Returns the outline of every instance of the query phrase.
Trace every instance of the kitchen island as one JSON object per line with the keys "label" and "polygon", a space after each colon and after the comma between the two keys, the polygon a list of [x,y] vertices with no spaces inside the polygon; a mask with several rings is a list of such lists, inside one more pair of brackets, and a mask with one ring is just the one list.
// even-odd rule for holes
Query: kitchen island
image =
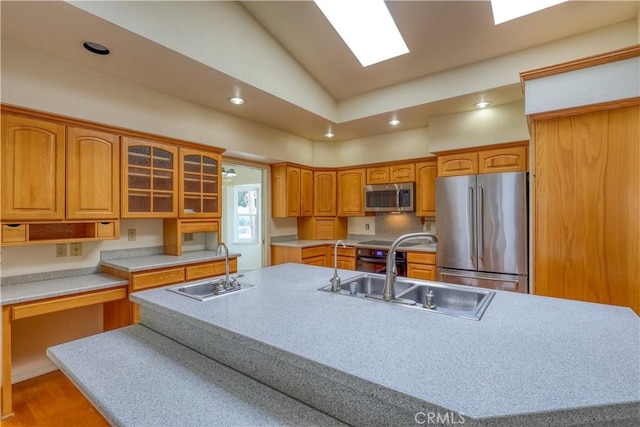
{"label": "kitchen island", "polygon": [[[175,340],[187,349],[208,357],[332,417],[352,425],[412,425],[433,423],[437,420],[470,425],[637,425],[640,421],[640,320],[631,309],[498,291],[480,322],[395,305],[317,291],[328,284],[333,269],[295,264],[286,264],[246,273],[241,281],[256,287],[207,301],[199,301],[160,289],[131,294],[130,298],[141,307],[141,328]],[[114,405],[111,395],[119,391],[104,387],[100,377],[92,376],[92,352],[102,345],[96,340],[109,338],[111,333],[51,348],[50,356],[104,414],[113,411],[139,411],[146,399],[160,406],[155,389],[140,388],[136,405]],[[127,362],[117,358],[112,369],[127,372]],[[338,270],[343,281],[360,273]],[[189,411],[198,411],[198,406],[187,406]]]}

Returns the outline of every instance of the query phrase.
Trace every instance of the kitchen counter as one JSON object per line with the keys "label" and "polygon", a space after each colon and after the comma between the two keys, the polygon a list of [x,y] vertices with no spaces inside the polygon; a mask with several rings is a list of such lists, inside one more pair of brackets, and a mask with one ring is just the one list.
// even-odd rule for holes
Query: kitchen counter
{"label": "kitchen counter", "polygon": [[0,287],[1,299],[1,305],[8,305],[56,297],[112,288],[127,285],[129,281],[104,273],[92,274],[24,283],[8,285],[3,285]]}
{"label": "kitchen counter", "polygon": [[[241,281],[257,287],[202,303],[161,289],[131,294],[131,299],[141,306],[141,324],[326,413],[353,425],[413,425],[433,414],[470,425],[601,425],[607,423],[632,426],[640,423],[640,320],[631,309],[618,307],[498,291],[480,322],[319,291],[331,276],[333,269],[295,264],[288,264],[247,272]],[[360,273],[339,269],[343,281]]]}
{"label": "kitchen counter", "polygon": [[[338,240],[287,240],[289,241],[273,242],[270,244],[273,246],[278,246],[299,248],[303,248],[326,245],[334,245]],[[363,244],[368,240],[374,240],[373,235],[370,239],[360,240],[356,240],[342,239],[345,245],[358,248],[360,247],[364,248],[389,249],[390,247],[385,245]],[[412,246],[401,246],[396,249],[399,251],[417,251],[436,252],[437,244],[417,244]]]}
{"label": "kitchen counter", "polygon": [[[170,267],[209,261],[224,260],[224,255],[218,255],[216,251],[206,250],[186,252],[179,256],[169,255],[155,255],[116,259],[105,260],[101,261],[101,265],[128,272],[132,272]],[[229,253],[229,258],[236,258],[242,255],[238,253]]]}

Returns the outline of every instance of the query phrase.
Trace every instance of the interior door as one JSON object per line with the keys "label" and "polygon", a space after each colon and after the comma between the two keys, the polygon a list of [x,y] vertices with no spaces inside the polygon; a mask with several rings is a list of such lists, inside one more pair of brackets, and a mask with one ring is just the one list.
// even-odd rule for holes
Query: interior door
{"label": "interior door", "polygon": [[436,265],[444,267],[465,270],[476,270],[477,266],[475,206],[476,194],[476,175],[436,178],[436,199],[437,209],[436,213],[437,233],[439,242],[436,254]]}

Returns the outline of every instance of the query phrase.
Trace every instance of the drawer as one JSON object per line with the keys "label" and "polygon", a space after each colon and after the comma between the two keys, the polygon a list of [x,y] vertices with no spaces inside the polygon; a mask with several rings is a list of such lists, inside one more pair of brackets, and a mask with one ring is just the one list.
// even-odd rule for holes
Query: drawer
{"label": "drawer", "polygon": [[183,282],[185,278],[184,267],[170,269],[146,273],[133,274],[131,283],[133,291],[165,285],[170,284]]}
{"label": "drawer", "polygon": [[22,242],[26,242],[27,236],[27,224],[2,224],[2,242],[5,243]]}
{"label": "drawer", "polygon": [[[338,256],[341,257],[341,256],[348,257],[354,257],[355,259],[355,247],[348,247],[344,248],[339,246],[338,249]],[[335,247],[336,246],[332,245],[331,250],[331,256],[333,257],[335,253]]]}
{"label": "drawer", "polygon": [[409,263],[430,264],[435,265],[436,261],[436,254],[427,252],[407,252],[407,262]]}
{"label": "drawer", "polygon": [[[188,281],[206,277],[217,276],[225,274],[225,265],[224,261],[215,261],[213,262],[186,267],[186,280]],[[229,260],[229,269],[230,273],[235,273],[237,270],[237,259],[234,258]]]}
{"label": "drawer", "polygon": [[96,233],[98,238],[99,237],[115,237],[116,231],[115,223],[113,222],[100,222],[96,224],[97,229]]}
{"label": "drawer", "polygon": [[322,256],[318,256],[306,258],[305,257],[302,261],[303,264],[310,265],[321,266],[325,267],[325,255],[320,255]]}
{"label": "drawer", "polygon": [[326,248],[325,244],[320,246],[304,248],[302,250],[301,257],[303,260],[307,258],[319,256],[323,256],[323,258],[326,254]]}

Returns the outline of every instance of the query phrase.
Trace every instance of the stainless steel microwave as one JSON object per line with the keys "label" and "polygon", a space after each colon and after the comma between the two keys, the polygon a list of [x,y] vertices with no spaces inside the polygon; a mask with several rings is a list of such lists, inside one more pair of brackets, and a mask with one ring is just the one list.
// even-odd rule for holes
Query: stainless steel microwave
{"label": "stainless steel microwave", "polygon": [[365,212],[405,212],[414,211],[414,203],[415,183],[400,183],[396,184],[365,185]]}

